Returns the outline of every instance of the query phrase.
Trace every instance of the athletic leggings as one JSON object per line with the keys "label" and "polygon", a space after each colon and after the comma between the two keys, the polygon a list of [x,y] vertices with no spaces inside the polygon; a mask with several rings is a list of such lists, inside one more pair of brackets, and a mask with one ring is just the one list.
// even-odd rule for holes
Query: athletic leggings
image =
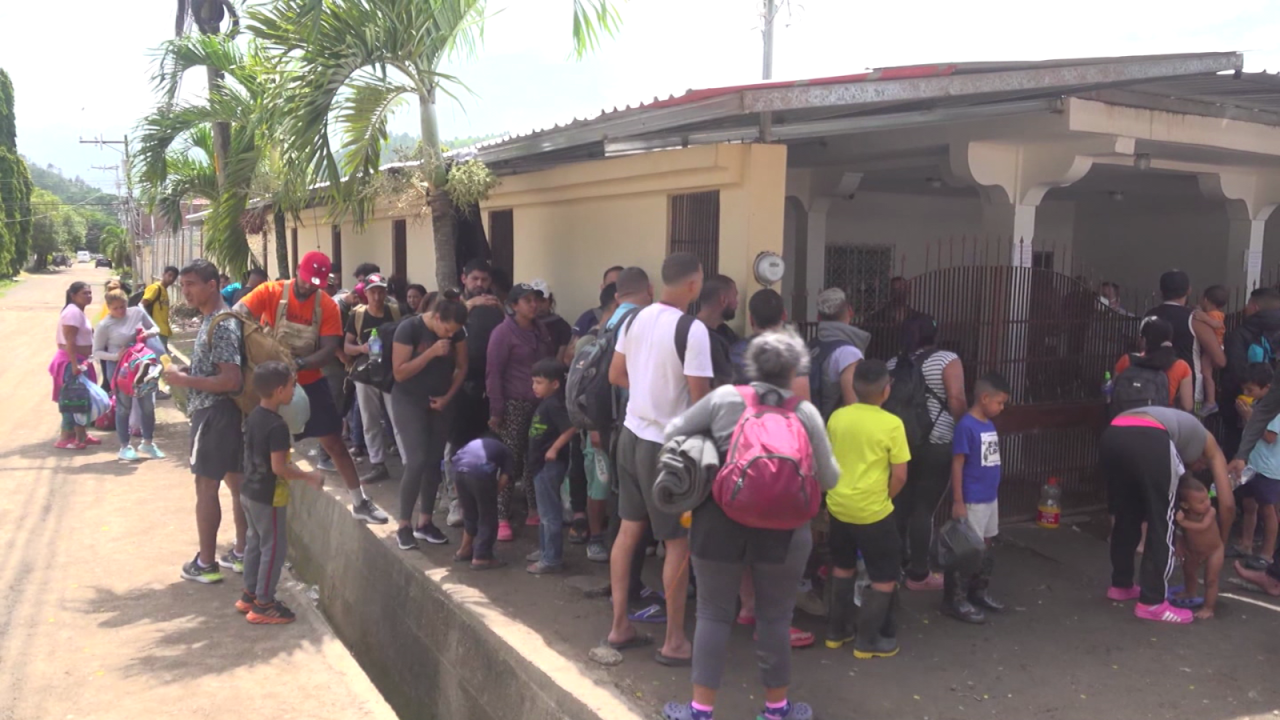
{"label": "athletic leggings", "polygon": [[411,521],[415,504],[420,500],[420,518],[424,524],[429,523],[435,508],[437,494],[443,478],[442,464],[451,427],[452,407],[447,407],[442,411],[433,410],[420,400],[398,394],[393,403],[394,423],[403,441],[404,469],[400,487],[400,510],[398,520]]}
{"label": "athletic leggings", "polygon": [[1108,489],[1110,510],[1116,516],[1110,549],[1113,570],[1112,587],[1131,589],[1134,583],[1135,556],[1141,535],[1141,525],[1145,521],[1148,525],[1140,576],[1141,604],[1154,605],[1165,601],[1168,580],[1173,568],[1174,525],[1173,520],[1177,502],[1177,489],[1183,466],[1167,431],[1158,427],[1135,426],[1111,426],[1102,434],[1100,452],[1101,470]]}
{"label": "athletic leggings", "polygon": [[509,483],[499,495],[498,502],[498,516],[500,520],[510,521],[512,517],[512,500],[513,484],[522,479],[529,513],[535,513],[537,506],[535,489],[527,460],[529,444],[529,432],[532,419],[536,406],[532,401],[510,399],[505,401],[503,416],[499,431],[500,439],[513,454],[512,475]]}
{"label": "athletic leggings", "polygon": [[744,567],[751,567],[756,593],[756,651],[764,688],[781,688],[791,685],[791,659],[790,628],[799,584],[812,547],[812,534],[807,524],[793,533],[786,560],[780,564],[714,562],[693,557],[692,564],[698,582],[697,619],[694,638],[692,682],[696,685],[719,690],[726,662],[729,638],[737,612],[737,601]]}
{"label": "athletic leggings", "polygon": [[952,454],[950,442],[945,444],[929,443],[920,449],[920,453],[910,461],[907,481],[901,493],[893,500],[895,518],[903,547],[907,552],[907,575],[910,580],[922,581],[930,577],[929,559],[934,527],[934,516],[943,497],[948,495]]}

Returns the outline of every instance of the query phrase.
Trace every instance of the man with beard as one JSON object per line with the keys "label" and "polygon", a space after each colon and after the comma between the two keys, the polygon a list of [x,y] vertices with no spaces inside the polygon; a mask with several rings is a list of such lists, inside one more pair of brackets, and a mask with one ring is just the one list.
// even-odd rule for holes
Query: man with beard
{"label": "man with beard", "polygon": [[493,331],[506,318],[501,302],[492,290],[492,269],[487,261],[477,258],[465,264],[461,278],[463,289],[462,298],[468,309],[466,328],[468,356],[468,373],[460,392],[459,402],[455,404],[458,409],[456,447],[460,447],[483,434],[488,424],[487,404],[485,400],[485,377],[489,339]]}
{"label": "man with beard", "polygon": [[697,317],[708,328],[711,341],[711,349],[713,372],[712,388],[731,383],[735,374],[731,357],[731,349],[739,338],[726,322],[735,319],[739,301],[739,292],[733,279],[723,275],[715,275],[705,281],[699,297],[699,309]]}

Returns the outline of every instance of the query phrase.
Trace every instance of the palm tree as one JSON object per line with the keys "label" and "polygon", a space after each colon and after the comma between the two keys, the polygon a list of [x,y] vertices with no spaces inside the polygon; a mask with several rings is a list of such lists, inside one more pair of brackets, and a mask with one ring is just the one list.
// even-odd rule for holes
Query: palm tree
{"label": "palm tree", "polygon": [[[225,36],[234,37],[238,34],[240,23],[239,15],[233,0],[178,0],[175,27],[175,39],[186,35],[188,19],[195,26],[201,35],[209,36],[222,34],[222,22],[229,17],[230,23]],[[223,181],[225,165],[231,151],[230,124],[225,122],[216,122],[212,125],[215,169],[219,183]],[[208,87],[210,92],[224,81],[224,74],[216,66],[208,66],[206,70]]]}
{"label": "palm tree", "polygon": [[100,252],[112,263],[112,267],[118,270],[130,266],[132,253],[127,235],[121,226],[111,226],[104,229],[101,238]]}
{"label": "palm tree", "polygon": [[[277,155],[270,151],[279,124],[273,85],[274,62],[256,41],[241,45],[226,35],[189,35],[166,43],[155,78],[163,102],[139,124],[138,151],[134,157],[134,171],[148,205],[159,210],[175,230],[181,226],[183,203],[196,196],[211,201],[206,231],[206,252],[230,274],[247,270],[251,257],[244,223],[251,198],[259,198],[280,205],[293,196],[294,185],[268,175]],[[183,73],[197,67],[213,68],[225,79],[212,87],[204,103],[179,102],[177,95]],[[223,123],[230,130],[225,160],[219,160],[217,129]]]}
{"label": "palm tree", "polygon": [[[286,162],[314,183],[326,185],[337,217],[350,213],[358,226],[364,224],[376,199],[370,188],[378,172],[389,115],[407,98],[417,101],[422,141],[420,151],[427,203],[431,211],[438,288],[445,289],[457,286],[455,204],[448,191],[448,170],[440,145],[436,109],[441,94],[456,98],[455,91],[467,89],[461,79],[440,71],[445,60],[473,58],[482,39],[485,18],[485,0],[278,0],[270,5],[249,10],[250,31],[291,62],[283,77],[283,139]],[[611,0],[573,0],[573,47],[579,58],[598,45],[602,34],[614,34],[620,19]],[[332,139],[341,137],[341,147],[335,148]]]}

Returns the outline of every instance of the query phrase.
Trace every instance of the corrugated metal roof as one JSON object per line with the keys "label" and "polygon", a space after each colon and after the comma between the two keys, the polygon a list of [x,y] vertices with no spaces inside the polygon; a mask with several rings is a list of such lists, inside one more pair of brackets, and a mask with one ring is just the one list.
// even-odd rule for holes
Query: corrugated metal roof
{"label": "corrugated metal roof", "polygon": [[1085,95],[1118,88],[1151,97],[1176,97],[1188,102],[1280,111],[1280,86],[1270,74],[1233,87],[1231,77],[1217,74],[1228,70],[1239,74],[1244,58],[1238,53],[1202,53],[1194,54],[1068,59],[1028,62],[947,63],[885,68],[850,75],[692,90],[681,95],[601,112],[598,116],[497,138],[451,153],[456,157],[477,156],[501,171],[603,156],[605,142],[662,135],[684,137],[701,134],[707,142],[725,141],[721,137],[746,139],[762,112],[773,112],[779,121],[796,122],[897,113],[919,113],[946,109],[996,106],[1073,95]]}

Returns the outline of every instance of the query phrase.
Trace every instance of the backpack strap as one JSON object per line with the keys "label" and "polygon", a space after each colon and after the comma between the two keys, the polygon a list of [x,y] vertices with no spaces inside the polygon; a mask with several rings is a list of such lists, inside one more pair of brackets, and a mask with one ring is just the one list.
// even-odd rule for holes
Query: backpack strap
{"label": "backpack strap", "polygon": [[399,302],[388,305],[391,315],[393,322],[398,322],[401,318],[401,314],[400,309]]}
{"label": "backpack strap", "polygon": [[314,294],[314,302],[312,322],[312,327],[317,330],[317,338],[319,338],[319,330],[322,318],[321,296],[324,292],[319,289],[317,289]]}
{"label": "backpack strap", "polygon": [[754,387],[749,384],[735,386],[735,388],[743,400],[745,407],[745,413],[752,413],[756,411],[761,404],[761,400]]}
{"label": "backpack strap", "polygon": [[292,292],[293,282],[289,281],[284,283],[281,294],[277,307],[273,329],[278,329],[285,322],[287,315],[287,310],[290,293]]}
{"label": "backpack strap", "polygon": [[355,334],[358,343],[362,333],[362,329],[366,306],[361,305],[355,309]]}
{"label": "backpack strap", "polygon": [[675,345],[678,358],[682,368],[685,361],[689,337],[693,324],[696,319],[695,317],[686,313],[682,315],[678,321],[675,336]]}

